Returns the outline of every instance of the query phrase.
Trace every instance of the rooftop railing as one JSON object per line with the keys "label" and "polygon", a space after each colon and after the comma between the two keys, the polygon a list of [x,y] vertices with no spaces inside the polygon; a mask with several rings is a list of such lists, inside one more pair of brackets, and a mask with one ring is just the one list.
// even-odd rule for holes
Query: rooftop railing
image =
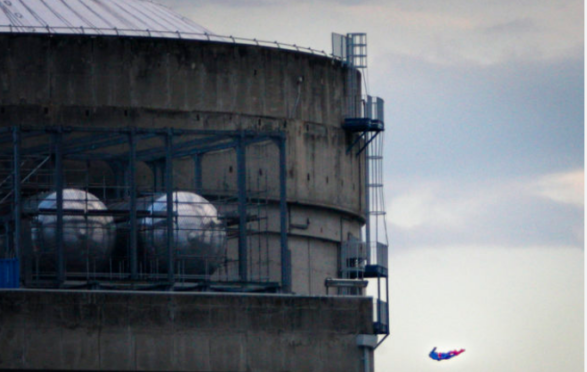
{"label": "rooftop railing", "polygon": [[208,41],[260,46],[295,51],[340,60],[341,57],[325,51],[299,46],[295,44],[290,44],[273,41],[246,38],[205,33],[152,30],[147,29],[143,30],[115,28],[74,27],[26,26],[0,25],[0,33],[22,33],[45,34],[74,35],[94,35],[115,36],[164,38]]}

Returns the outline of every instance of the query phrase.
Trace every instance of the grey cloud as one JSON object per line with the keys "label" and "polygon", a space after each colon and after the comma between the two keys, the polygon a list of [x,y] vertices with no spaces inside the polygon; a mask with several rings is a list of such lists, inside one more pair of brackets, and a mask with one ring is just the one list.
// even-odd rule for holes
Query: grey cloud
{"label": "grey cloud", "polygon": [[[402,228],[389,224],[389,234],[393,237],[392,245],[398,249],[405,249],[422,247],[470,246],[485,247],[490,246],[513,247],[535,247],[542,246],[583,248],[583,236],[579,235],[577,229],[584,225],[583,208],[546,199],[535,194],[528,188],[501,180],[470,182],[464,183],[457,180],[439,181],[443,185],[435,189],[434,200],[428,200],[431,214],[435,212],[439,206],[446,208],[450,219],[451,208],[459,208],[462,215],[458,223],[451,226],[438,223],[442,215],[436,217],[436,221],[428,221],[410,229]],[[401,181],[392,184],[391,193],[387,197],[392,201],[387,208],[394,209],[394,197],[402,194],[417,186],[417,182]]]}
{"label": "grey cloud", "polygon": [[584,138],[583,89],[583,58],[560,61],[537,63],[512,62],[504,65],[485,67],[471,65],[449,66],[437,65],[406,57],[386,56],[388,63],[381,76],[371,75],[378,84],[372,88],[386,99],[388,138],[386,145],[387,166],[391,179],[411,175],[470,179],[499,178],[553,172],[583,167]]}
{"label": "grey cloud", "polygon": [[512,34],[532,32],[539,31],[541,28],[535,21],[529,18],[521,18],[510,21],[495,24],[488,27],[482,28],[480,31],[490,36],[497,34]]}

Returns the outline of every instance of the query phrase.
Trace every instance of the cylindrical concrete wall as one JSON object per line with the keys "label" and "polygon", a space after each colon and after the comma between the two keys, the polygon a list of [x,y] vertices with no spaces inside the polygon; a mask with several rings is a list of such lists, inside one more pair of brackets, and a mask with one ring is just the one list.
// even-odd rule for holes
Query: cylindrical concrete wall
{"label": "cylindrical concrete wall", "polygon": [[[191,40],[97,36],[2,34],[0,40],[0,125],[66,125],[73,126],[214,129],[283,130],[287,135],[287,199],[289,207],[289,247],[292,254],[293,292],[315,294],[324,293],[324,277],[337,276],[339,245],[351,235],[359,236],[364,217],[363,197],[364,187],[362,172],[364,159],[346,151],[353,138],[341,128],[346,91],[347,71],[339,61],[324,57],[266,47]],[[202,188],[222,194],[225,189],[236,189],[235,156],[221,152],[203,158]],[[246,156],[250,174],[262,173],[269,181],[269,199],[275,202],[279,196],[276,168],[264,167],[262,160],[265,148],[253,145]],[[177,188],[191,191],[194,187],[194,168],[191,162],[178,161],[174,168],[174,183]],[[138,177],[139,183],[150,184],[153,177],[147,167],[140,165]],[[269,231],[279,232],[278,218],[270,218]],[[278,205],[273,203],[268,214],[277,216]],[[279,278],[279,267],[271,271],[272,278]],[[279,255],[271,259],[279,263]]]}

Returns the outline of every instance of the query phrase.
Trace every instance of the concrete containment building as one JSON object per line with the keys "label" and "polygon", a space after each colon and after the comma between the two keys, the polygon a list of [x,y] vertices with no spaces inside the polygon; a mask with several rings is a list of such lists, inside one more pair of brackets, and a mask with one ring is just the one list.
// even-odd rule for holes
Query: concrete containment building
{"label": "concrete containment building", "polygon": [[[0,369],[252,371],[371,371],[378,336],[389,334],[387,287],[387,246],[371,222],[383,215],[380,173],[384,102],[361,91],[366,61],[366,34],[333,35],[333,54],[288,45],[218,35],[160,5],[145,0],[12,0],[0,2],[0,218],[0,286]],[[375,290],[375,298],[364,296],[368,282]]]}

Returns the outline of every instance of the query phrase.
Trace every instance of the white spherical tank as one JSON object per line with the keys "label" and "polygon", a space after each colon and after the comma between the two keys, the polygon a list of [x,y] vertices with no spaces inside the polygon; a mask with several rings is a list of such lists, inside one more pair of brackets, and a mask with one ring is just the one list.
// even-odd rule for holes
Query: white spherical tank
{"label": "white spherical tank", "polygon": [[[76,272],[99,271],[105,268],[111,255],[115,239],[115,227],[112,216],[102,215],[93,215],[92,212],[102,212],[107,210],[106,206],[94,195],[85,191],[77,189],[63,189],[63,196],[63,255],[66,272]],[[41,270],[50,270],[56,266],[57,234],[57,192],[51,192],[37,195],[25,201],[23,208],[24,212],[33,216],[25,231],[29,235],[32,253],[42,262]]]}

